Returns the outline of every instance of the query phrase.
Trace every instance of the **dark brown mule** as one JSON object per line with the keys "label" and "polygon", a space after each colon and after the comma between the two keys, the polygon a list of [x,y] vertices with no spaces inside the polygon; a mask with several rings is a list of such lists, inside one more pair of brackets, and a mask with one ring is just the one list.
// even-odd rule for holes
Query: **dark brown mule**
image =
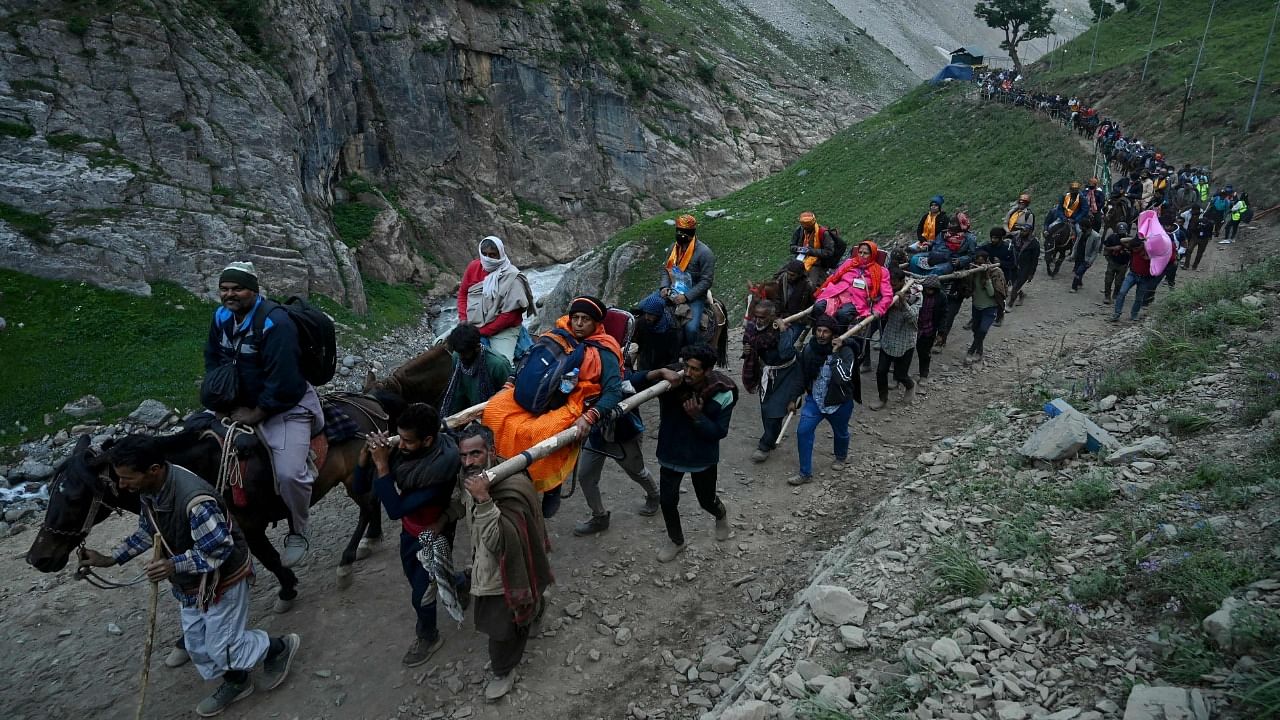
{"label": "dark brown mule", "polygon": [[[82,437],[69,459],[61,465],[50,484],[50,498],[45,520],[26,556],[27,562],[41,572],[56,572],[66,566],[70,552],[83,543],[93,525],[104,520],[112,508],[137,513],[137,496],[117,490],[114,479],[109,477],[108,454],[92,450],[86,437]],[[360,510],[356,530],[342,553],[338,571],[339,587],[350,585],[350,566],[370,542],[382,538],[381,509],[372,493],[357,495],[352,492],[353,477],[365,433],[388,430],[400,405],[398,399],[384,395],[382,405],[370,398],[333,397],[325,401],[343,404],[358,428],[358,436],[329,446],[327,456],[312,488],[312,505],[341,484]],[[280,581],[275,611],[287,612],[297,595],[298,577],[281,563],[279,554],[266,535],[268,526],[289,518],[287,509],[275,490],[265,449],[254,437],[242,438],[235,448],[244,476],[242,505],[237,505],[234,490],[229,486],[223,495],[255,558]],[[166,459],[192,471],[212,484],[217,484],[223,444],[205,415],[194,417],[178,434],[158,437]],[[385,404],[392,413],[380,410]]]}
{"label": "dark brown mule", "polygon": [[453,370],[453,359],[445,344],[441,343],[421,353],[393,370],[389,376],[382,380],[378,380],[371,369],[367,374],[364,384],[364,392],[369,393],[381,390],[396,394],[407,403],[422,402],[438,407],[441,397],[445,391]]}

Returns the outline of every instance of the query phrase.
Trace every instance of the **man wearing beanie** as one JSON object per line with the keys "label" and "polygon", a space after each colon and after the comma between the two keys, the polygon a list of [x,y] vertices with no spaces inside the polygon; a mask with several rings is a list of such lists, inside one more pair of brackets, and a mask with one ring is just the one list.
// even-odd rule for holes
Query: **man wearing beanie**
{"label": "man wearing beanie", "polygon": [[308,549],[307,531],[313,475],[308,463],[311,438],[323,429],[324,417],[316,391],[304,378],[300,368],[298,330],[286,309],[260,295],[258,276],[251,262],[233,262],[220,273],[218,289],[221,306],[215,311],[205,348],[206,388],[211,373],[223,366],[235,365],[236,391],[234,400],[218,398],[202,389],[202,399],[208,408],[241,424],[254,426],[271,453],[279,493],[290,513],[290,528],[283,545],[282,563],[287,569],[299,563]]}
{"label": "man wearing beanie", "polygon": [[[568,313],[557,320],[555,327],[538,338],[529,353],[541,355],[548,344],[559,345],[562,355],[572,355],[580,345],[585,345],[578,367],[559,377],[550,378],[537,369],[543,366],[556,373],[559,366],[536,362],[548,358],[544,355],[522,365],[516,374],[515,381],[491,397],[483,414],[483,424],[494,432],[497,453],[503,457],[514,457],[536,444],[572,426],[579,430],[578,438],[585,440],[594,426],[603,421],[612,422],[614,410],[622,398],[621,377],[622,351],[619,341],[605,332],[603,322],[608,308],[600,299],[581,295],[571,302]],[[560,505],[562,484],[572,474],[580,448],[579,443],[570,443],[547,456],[531,463],[527,469],[536,490],[543,495],[542,509],[545,519],[554,516]],[[550,380],[560,383],[562,403],[534,413],[516,400],[516,390],[526,382],[538,384]]]}

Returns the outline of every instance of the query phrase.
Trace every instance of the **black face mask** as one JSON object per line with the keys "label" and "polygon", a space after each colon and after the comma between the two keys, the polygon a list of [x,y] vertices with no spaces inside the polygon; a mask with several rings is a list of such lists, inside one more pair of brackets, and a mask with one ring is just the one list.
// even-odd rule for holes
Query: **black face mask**
{"label": "black face mask", "polygon": [[695,238],[695,234],[689,233],[678,232],[676,237],[677,243],[682,245],[686,244]]}

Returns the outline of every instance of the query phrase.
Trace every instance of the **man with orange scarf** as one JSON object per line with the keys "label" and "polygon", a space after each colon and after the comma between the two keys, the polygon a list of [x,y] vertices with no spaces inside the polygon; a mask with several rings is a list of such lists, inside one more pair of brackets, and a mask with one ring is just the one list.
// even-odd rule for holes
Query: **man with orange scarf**
{"label": "man with orange scarf", "polygon": [[841,259],[831,257],[835,251],[835,244],[828,228],[817,223],[815,213],[808,211],[800,213],[798,220],[799,224],[793,233],[791,244],[791,252],[796,255],[796,260],[802,262],[810,283],[816,285],[824,280],[828,272]]}
{"label": "man with orange scarf", "polygon": [[[585,440],[592,427],[602,422],[612,422],[614,412],[622,398],[621,373],[622,352],[618,341],[605,332],[603,323],[607,309],[603,302],[594,297],[582,296],[571,301],[568,314],[557,319],[555,330],[543,334],[537,342],[549,338],[563,346],[587,343],[576,379],[563,405],[539,414],[532,413],[516,402],[513,385],[509,384],[491,398],[484,411],[483,424],[494,432],[496,451],[503,457],[514,457],[534,445],[572,426],[579,428],[580,438]],[[573,443],[529,465],[528,471],[536,490],[542,494],[543,516],[550,519],[559,509],[562,484],[572,472],[577,461],[580,445]],[[572,344],[565,335],[572,336]]]}
{"label": "man with orange scarf", "polygon": [[676,218],[676,240],[667,255],[660,282],[660,294],[669,303],[676,306],[689,305],[690,316],[684,327],[685,343],[693,343],[697,341],[708,292],[714,281],[715,255],[708,246],[696,239],[696,219],[691,215],[685,214]]}

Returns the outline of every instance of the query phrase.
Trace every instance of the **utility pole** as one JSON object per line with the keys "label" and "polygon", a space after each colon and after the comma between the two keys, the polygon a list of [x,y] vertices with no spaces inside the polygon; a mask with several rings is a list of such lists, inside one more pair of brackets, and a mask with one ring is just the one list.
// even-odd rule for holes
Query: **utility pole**
{"label": "utility pole", "polygon": [[1187,92],[1189,96],[1194,84],[1202,58],[1205,44],[1210,27],[1215,7],[1216,7],[1216,0],[1212,0],[1210,9],[1207,17],[1205,29],[1202,38],[1192,76],[1191,76]]}
{"label": "utility pole", "polygon": [[1263,53],[1253,96],[1244,128],[1246,135],[1249,131],[1258,96],[1261,88],[1270,47],[1275,35],[1277,23],[1277,19],[1280,19],[1280,0],[1277,0],[1276,11],[1273,16],[1273,20],[1267,42]]}
{"label": "utility pole", "polygon": [[1163,0],[1159,0],[1149,43],[1149,47],[1146,56],[1140,81],[1144,82],[1147,72],[1150,59],[1153,49],[1153,45],[1163,4]]}
{"label": "utility pole", "polygon": [[1099,8],[1096,19],[1096,28],[1095,35],[1088,72],[1092,73],[1094,66],[1101,27],[1102,15],[1106,0],[1099,0]]}

